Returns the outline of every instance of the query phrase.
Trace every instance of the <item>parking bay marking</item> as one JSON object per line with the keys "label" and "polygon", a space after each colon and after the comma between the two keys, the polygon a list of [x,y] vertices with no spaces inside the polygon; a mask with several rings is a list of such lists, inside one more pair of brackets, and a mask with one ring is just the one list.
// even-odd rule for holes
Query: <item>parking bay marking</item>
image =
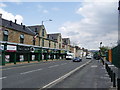
{"label": "parking bay marking", "polygon": [[4,79],[8,77],[1,77],[0,79]]}

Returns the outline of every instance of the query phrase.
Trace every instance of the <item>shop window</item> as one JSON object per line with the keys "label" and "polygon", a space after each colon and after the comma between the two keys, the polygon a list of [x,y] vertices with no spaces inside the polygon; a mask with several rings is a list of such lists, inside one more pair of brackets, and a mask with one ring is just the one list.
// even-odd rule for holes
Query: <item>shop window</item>
{"label": "shop window", "polygon": [[24,43],[24,35],[22,33],[20,36],[20,43]]}
{"label": "shop window", "polygon": [[3,41],[8,41],[8,30],[5,30],[3,33]]}

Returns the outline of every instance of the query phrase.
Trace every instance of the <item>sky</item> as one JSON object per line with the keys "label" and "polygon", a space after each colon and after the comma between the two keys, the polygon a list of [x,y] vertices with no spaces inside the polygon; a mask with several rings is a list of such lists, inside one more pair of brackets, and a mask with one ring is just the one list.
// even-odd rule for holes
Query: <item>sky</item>
{"label": "sky", "polygon": [[[33,2],[25,2],[19,1],[15,2],[15,0],[11,0],[12,2],[9,1],[5,2],[0,2],[0,13],[2,13],[2,17],[5,19],[14,21],[16,18],[19,25],[22,21],[22,23],[27,26],[37,25],[41,25],[43,20],[45,22],[43,23],[47,31],[47,33],[61,33],[63,38],[70,38],[72,46],[73,45],[77,45],[84,48],[94,50],[99,49],[100,43],[101,42],[102,42],[102,46],[107,46],[111,47],[117,45],[118,35],[118,12],[117,7],[118,9],[118,3],[115,1],[108,2],[108,1],[103,0],[99,2],[96,0],[83,0],[80,2],[74,1],[76,2],[37,2],[39,1]],[[46,21],[50,19],[53,21]]]}

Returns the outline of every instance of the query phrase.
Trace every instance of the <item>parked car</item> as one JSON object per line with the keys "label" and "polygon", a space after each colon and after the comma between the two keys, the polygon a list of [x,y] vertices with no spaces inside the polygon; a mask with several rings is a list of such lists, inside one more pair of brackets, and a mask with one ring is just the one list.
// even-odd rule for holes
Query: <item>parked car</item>
{"label": "parked car", "polygon": [[92,56],[91,55],[87,55],[86,58],[87,59],[92,59]]}
{"label": "parked car", "polygon": [[73,62],[79,62],[83,60],[79,57],[75,57],[73,60]]}

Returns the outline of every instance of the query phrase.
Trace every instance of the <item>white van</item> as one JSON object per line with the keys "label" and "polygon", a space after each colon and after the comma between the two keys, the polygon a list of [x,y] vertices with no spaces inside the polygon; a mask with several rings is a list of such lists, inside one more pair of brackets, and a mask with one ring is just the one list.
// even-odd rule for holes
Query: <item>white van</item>
{"label": "white van", "polygon": [[66,60],[72,60],[74,57],[74,53],[67,53],[66,58]]}

